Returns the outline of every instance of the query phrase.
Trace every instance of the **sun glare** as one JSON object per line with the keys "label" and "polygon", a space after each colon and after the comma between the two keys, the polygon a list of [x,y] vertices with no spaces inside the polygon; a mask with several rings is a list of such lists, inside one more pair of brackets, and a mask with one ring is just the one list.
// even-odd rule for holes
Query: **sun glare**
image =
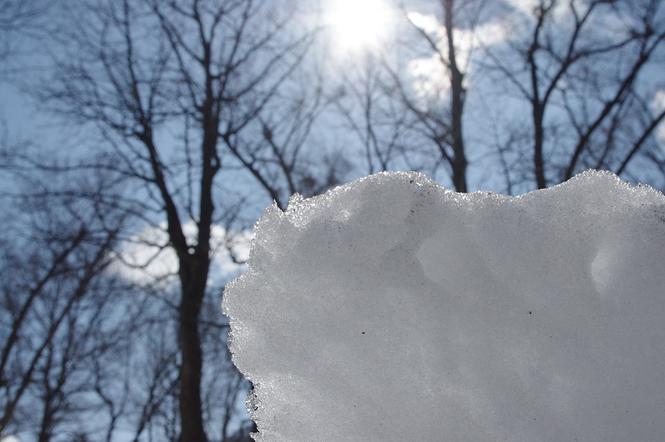
{"label": "sun glare", "polygon": [[329,0],[327,11],[327,23],[331,32],[331,37],[338,48],[347,51],[360,51],[374,48],[384,41],[390,33],[392,25],[392,10],[385,0]]}

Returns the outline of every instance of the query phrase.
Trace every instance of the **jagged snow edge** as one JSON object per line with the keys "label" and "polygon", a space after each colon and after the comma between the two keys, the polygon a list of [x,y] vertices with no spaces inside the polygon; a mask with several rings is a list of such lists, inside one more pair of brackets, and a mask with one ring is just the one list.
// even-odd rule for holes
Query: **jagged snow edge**
{"label": "jagged snow edge", "polygon": [[247,399],[246,404],[252,419],[256,424],[258,432],[261,433],[259,411],[260,403],[261,385],[253,379],[253,374],[248,370],[243,371],[238,365],[237,354],[238,349],[235,342],[234,333],[241,328],[238,321],[229,311],[228,304],[229,294],[242,289],[249,280],[257,275],[252,265],[252,251],[261,238],[262,226],[285,220],[296,225],[305,218],[306,212],[321,203],[330,201],[362,185],[385,179],[386,177],[433,189],[442,196],[452,197],[458,202],[477,203],[489,198],[504,204],[523,204],[531,200],[569,191],[584,185],[597,177],[622,190],[632,192],[637,199],[648,199],[652,204],[665,206],[665,194],[648,185],[639,183],[634,185],[622,179],[610,171],[601,171],[589,169],[577,174],[565,182],[543,189],[538,189],[516,196],[505,195],[486,191],[478,191],[467,193],[459,193],[438,183],[423,173],[411,171],[381,172],[360,178],[328,190],[322,194],[303,199],[298,193],[292,196],[287,207],[283,212],[274,201],[266,208],[253,227],[254,236],[250,245],[250,253],[246,271],[225,285],[222,303],[222,311],[229,319],[230,330],[228,336],[228,344],[233,365],[254,385],[254,389]]}

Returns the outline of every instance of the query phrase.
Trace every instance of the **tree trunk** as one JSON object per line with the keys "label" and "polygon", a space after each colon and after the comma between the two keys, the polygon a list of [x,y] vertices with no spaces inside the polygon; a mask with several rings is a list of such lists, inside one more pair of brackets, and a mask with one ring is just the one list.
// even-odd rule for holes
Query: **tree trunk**
{"label": "tree trunk", "polygon": [[181,300],[179,314],[179,340],[181,352],[179,409],[181,417],[181,432],[179,442],[207,442],[202,416],[201,385],[203,358],[198,325],[201,306],[205,291],[207,275],[207,265],[201,266],[193,258],[181,263],[180,275],[181,285]]}
{"label": "tree trunk", "polygon": [[466,158],[463,131],[463,113],[465,94],[463,83],[464,79],[464,75],[459,68],[456,57],[456,49],[454,43],[454,33],[453,35],[454,21],[453,12],[454,0],[444,0],[443,4],[444,8],[444,23],[447,35],[449,67],[449,72],[451,83],[451,116],[452,146],[454,154],[452,169],[452,178],[455,189],[459,192],[467,192],[466,171],[468,162]]}
{"label": "tree trunk", "polygon": [[544,149],[544,138],[543,113],[539,103],[533,103],[533,109],[534,137],[534,170],[536,183],[539,190],[547,187],[547,182],[545,177],[544,166],[543,147]]}

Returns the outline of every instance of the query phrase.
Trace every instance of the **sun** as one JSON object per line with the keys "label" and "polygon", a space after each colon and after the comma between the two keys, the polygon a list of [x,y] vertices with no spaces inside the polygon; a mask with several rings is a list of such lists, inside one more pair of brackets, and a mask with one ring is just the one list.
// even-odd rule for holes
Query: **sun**
{"label": "sun", "polygon": [[352,51],[356,52],[376,48],[389,36],[393,27],[393,11],[386,0],[328,0],[326,22],[335,46],[344,51]]}

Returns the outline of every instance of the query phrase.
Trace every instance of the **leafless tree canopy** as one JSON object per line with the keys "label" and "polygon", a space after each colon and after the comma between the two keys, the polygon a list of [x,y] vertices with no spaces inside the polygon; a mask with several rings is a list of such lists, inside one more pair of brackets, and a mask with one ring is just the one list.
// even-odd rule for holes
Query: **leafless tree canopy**
{"label": "leafless tree canopy", "polygon": [[[324,2],[243,0],[61,0],[53,2],[0,0],[0,63],[13,66],[11,76],[3,76],[32,101],[31,111],[50,124],[17,123],[5,108],[0,134],[0,164],[3,234],[0,245],[0,435],[18,435],[25,440],[118,440],[223,441],[246,440],[253,426],[242,402],[251,387],[234,366],[227,348],[228,321],[219,311],[224,283],[243,268],[249,229],[263,208],[272,202],[284,210],[292,194],[313,195],[358,176],[388,170],[420,170],[460,192],[484,189],[514,194],[558,184],[586,168],[609,170],[625,178],[665,189],[665,83],[665,7],[660,0],[446,0],[385,2],[392,15],[392,36],[358,54],[336,55]],[[30,126],[35,138],[12,126]]]}

